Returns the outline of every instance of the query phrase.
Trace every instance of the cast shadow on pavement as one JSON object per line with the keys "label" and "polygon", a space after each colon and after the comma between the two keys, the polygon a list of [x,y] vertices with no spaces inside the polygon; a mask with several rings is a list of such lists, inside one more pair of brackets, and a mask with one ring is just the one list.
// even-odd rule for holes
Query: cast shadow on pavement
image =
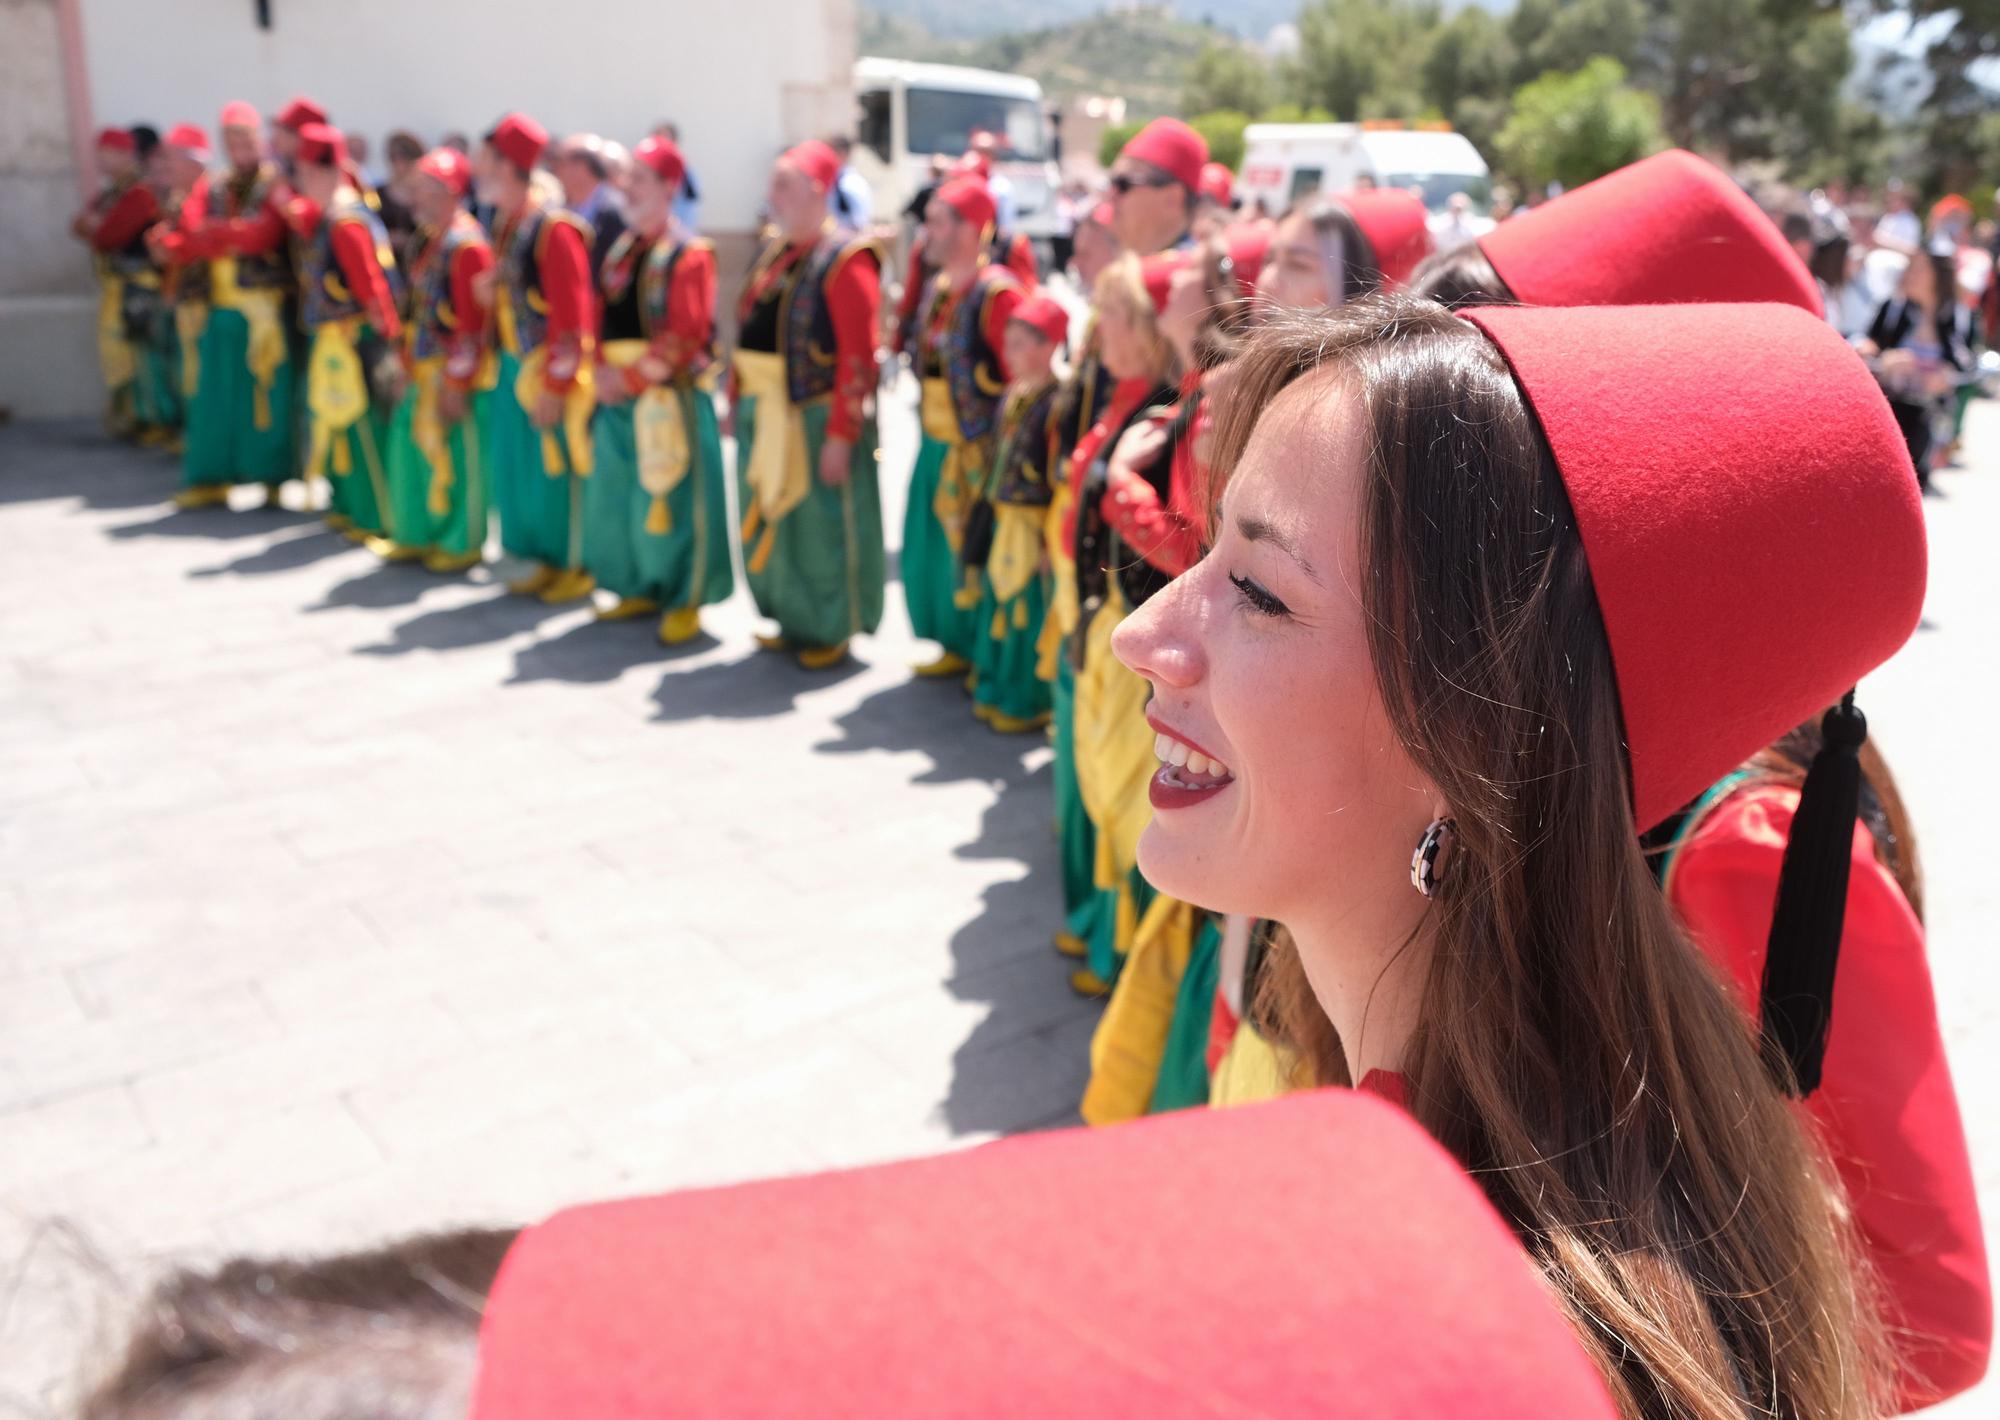
{"label": "cast shadow on pavement", "polygon": [[300,570],[317,562],[349,552],[360,552],[359,547],[326,527],[308,528],[298,535],[277,540],[259,550],[220,564],[191,571],[188,576],[199,579],[238,575],[257,576]]}
{"label": "cast shadow on pavement", "polygon": [[972,717],[969,699],[955,682],[909,680],[877,693],[835,721],[841,737],[815,746],[817,753],[919,752],[932,762],[911,781],[926,785],[979,780],[997,790],[974,838],[949,849],[955,858],[1019,864],[1023,872],[984,889],[980,910],[951,933],[952,973],[945,985],[956,999],[988,1005],[984,1018],[953,1052],[952,1081],[941,1111],[953,1133],[1011,1132],[1077,1123],[1077,1109],[1089,1070],[1088,1047],[1102,1004],[1077,998],[1068,985],[1070,963],[1053,951],[1052,936],[1062,917],[1060,864],[1053,824],[1052,762],[1042,735],[1001,736]]}
{"label": "cast shadow on pavement", "polygon": [[0,425],[0,504],[75,499],[87,510],[111,511],[162,506],[179,488],[179,461],[163,451],[131,447],[112,440],[99,423],[89,420],[37,421]]}
{"label": "cast shadow on pavement", "polygon": [[669,647],[659,640],[656,629],[660,616],[656,613],[619,622],[600,622],[591,617],[553,636],[534,641],[516,650],[514,672],[503,685],[545,681],[597,684],[613,682],[635,667],[686,659],[717,648],[721,642],[706,632],[681,645]]}
{"label": "cast shadow on pavement", "polygon": [[670,668],[653,691],[654,721],[672,723],[711,718],[733,720],[775,717],[792,711],[801,695],[838,684],[863,671],[863,664],[852,657],[828,671],[805,671],[791,655],[755,650],[734,660],[708,662],[685,668]]}
{"label": "cast shadow on pavement", "polygon": [[327,588],[320,600],[301,609],[310,614],[344,608],[387,610],[416,603],[428,591],[446,587],[451,584],[438,574],[428,572],[416,563],[390,563],[375,561],[367,569]]}
{"label": "cast shadow on pavement", "polygon": [[447,652],[497,643],[532,631],[550,619],[564,614],[573,608],[547,605],[535,598],[513,596],[495,586],[496,595],[420,613],[391,627],[388,641],[356,647],[356,654],[388,658],[416,651]]}

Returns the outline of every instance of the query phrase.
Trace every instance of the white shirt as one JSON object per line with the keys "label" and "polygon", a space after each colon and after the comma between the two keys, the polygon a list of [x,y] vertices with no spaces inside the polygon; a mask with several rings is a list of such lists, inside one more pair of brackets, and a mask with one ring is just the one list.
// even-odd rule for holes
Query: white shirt
{"label": "white shirt", "polygon": [[857,230],[864,229],[871,223],[873,210],[872,194],[866,181],[850,166],[842,169],[837,180],[838,188],[846,209],[843,215],[848,223]]}
{"label": "white shirt", "polygon": [[1913,210],[1883,214],[1876,223],[1875,231],[1878,236],[1914,248],[1921,244],[1922,235],[1921,222]]}

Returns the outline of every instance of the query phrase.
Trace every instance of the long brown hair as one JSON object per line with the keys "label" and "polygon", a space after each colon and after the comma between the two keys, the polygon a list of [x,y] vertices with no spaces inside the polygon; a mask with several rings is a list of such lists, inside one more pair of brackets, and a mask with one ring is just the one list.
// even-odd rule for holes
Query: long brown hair
{"label": "long brown hair", "polygon": [[[1362,592],[1376,677],[1391,725],[1458,818],[1457,849],[1420,932],[1431,948],[1419,1019],[1404,1058],[1406,1100],[1415,1116],[1467,1166],[1537,1260],[1628,1417],[1736,1420],[1751,1414],[1845,1420],[1880,1414],[1885,1375],[1879,1329],[1836,1188],[1760,1061],[1746,1015],[1674,922],[1637,841],[1614,668],[1574,515],[1540,432],[1499,354],[1477,329],[1428,300],[1382,295],[1334,311],[1279,317],[1247,345],[1220,413],[1216,469],[1233,469],[1259,414],[1288,383],[1330,369],[1364,408],[1372,443],[1361,514]],[[1338,1043],[1292,949],[1281,941],[1270,955],[1260,1011],[1321,1083],[1346,1078]]]}

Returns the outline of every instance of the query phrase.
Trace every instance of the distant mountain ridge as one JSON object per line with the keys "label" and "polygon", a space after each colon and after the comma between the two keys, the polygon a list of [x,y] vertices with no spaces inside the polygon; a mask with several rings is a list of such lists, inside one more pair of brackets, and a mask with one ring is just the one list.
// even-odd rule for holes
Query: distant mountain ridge
{"label": "distant mountain ridge", "polygon": [[[978,0],[866,0],[862,7],[864,37],[869,14],[911,22],[939,40],[976,40],[1003,33],[1039,30],[1062,26],[1116,9],[1129,10],[1139,7],[1113,5],[1104,0],[1011,0],[1005,4],[991,4]],[[1245,38],[1261,40],[1278,24],[1295,22],[1300,0],[1166,0],[1154,7],[1190,24],[1207,24]]]}

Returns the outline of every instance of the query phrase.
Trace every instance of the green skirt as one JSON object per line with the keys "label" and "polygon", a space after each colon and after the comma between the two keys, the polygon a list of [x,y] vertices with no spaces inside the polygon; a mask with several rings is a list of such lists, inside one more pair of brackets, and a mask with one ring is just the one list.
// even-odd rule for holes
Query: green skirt
{"label": "green skirt", "polygon": [[899,561],[900,575],[913,632],[918,638],[936,641],[947,651],[971,661],[978,641],[974,610],[958,606],[956,599],[962,576],[958,556],[933,508],[943,466],[950,451],[949,445],[924,435],[909,489]]}
{"label": "green skirt", "polygon": [[1003,604],[998,601],[990,577],[981,574],[982,595],[974,617],[975,646],[972,658],[975,671],[974,697],[976,704],[998,715],[1031,721],[1051,712],[1050,686],[1037,676],[1038,648],[1048,597],[1047,577],[1036,576],[1024,590]]}
{"label": "green skirt", "polygon": [[418,399],[414,390],[399,406],[390,424],[388,470],[394,540],[404,546],[460,556],[484,548],[489,517],[489,474],[483,454],[490,396],[482,391],[471,394],[465,417],[446,434],[452,467],[450,485],[434,491],[444,494],[441,508],[432,501],[436,471],[413,437],[412,426]]}
{"label": "green skirt", "polygon": [[691,466],[659,504],[639,483],[634,410],[631,402],[600,407],[592,421],[595,465],[584,492],[583,562],[598,584],[622,597],[651,599],[664,608],[693,608],[726,600],[734,587],[728,547],[729,524],[719,430],[711,397],[705,389],[676,390],[686,423]]}
{"label": "green skirt", "polygon": [[1219,975],[1221,932],[1218,918],[1208,916],[1194,936],[1190,956],[1179,985],[1164,1050],[1149,1109],[1153,1113],[1207,1105],[1209,1099],[1208,1044]]}
{"label": "green skirt", "polygon": [[500,353],[498,386],[491,399],[487,450],[493,473],[493,494],[499,510],[502,545],[507,554],[555,568],[581,568],[582,500],[584,478],[575,473],[566,430],[560,421],[553,430],[560,466],[552,474],[545,464],[543,436],[513,393],[521,362],[504,352]]}
{"label": "green skirt", "polygon": [[208,314],[199,345],[199,382],[187,408],[183,482],[189,486],[249,483],[276,485],[298,475],[298,452],[295,438],[294,367],[288,359],[277,368],[269,394],[267,417],[260,429],[256,416],[256,381],[246,365],[250,327],[240,311],[214,307]]}
{"label": "green skirt", "polygon": [[156,429],[179,428],[183,417],[181,393],[181,351],[171,307],[163,305],[149,325],[149,339],[133,347],[137,362],[135,412],[141,423]]}
{"label": "green skirt", "polygon": [[1092,901],[1094,893],[1095,828],[1086,811],[1078,783],[1074,754],[1074,700],[1075,670],[1065,649],[1058,659],[1058,673],[1051,690],[1054,800],[1056,828],[1059,840],[1065,917]]}
{"label": "green skirt", "polygon": [[309,472],[326,474],[330,487],[329,511],[347,518],[358,532],[395,537],[394,524],[395,511],[388,468],[391,420],[381,409],[372,406],[367,414],[334,437],[334,447],[326,468]]}
{"label": "green skirt", "polygon": [[[824,400],[804,407],[809,494],[772,529],[759,529],[743,548],[749,589],[760,612],[777,623],[781,636],[801,647],[830,647],[877,628],[882,613],[886,574],[877,468],[878,435],[872,422],[865,425],[852,450],[847,483],[831,488],[818,478],[818,462],[830,411]],[[737,410],[738,482],[741,507],[751,508],[755,497],[747,480],[761,399],[746,396]]]}

